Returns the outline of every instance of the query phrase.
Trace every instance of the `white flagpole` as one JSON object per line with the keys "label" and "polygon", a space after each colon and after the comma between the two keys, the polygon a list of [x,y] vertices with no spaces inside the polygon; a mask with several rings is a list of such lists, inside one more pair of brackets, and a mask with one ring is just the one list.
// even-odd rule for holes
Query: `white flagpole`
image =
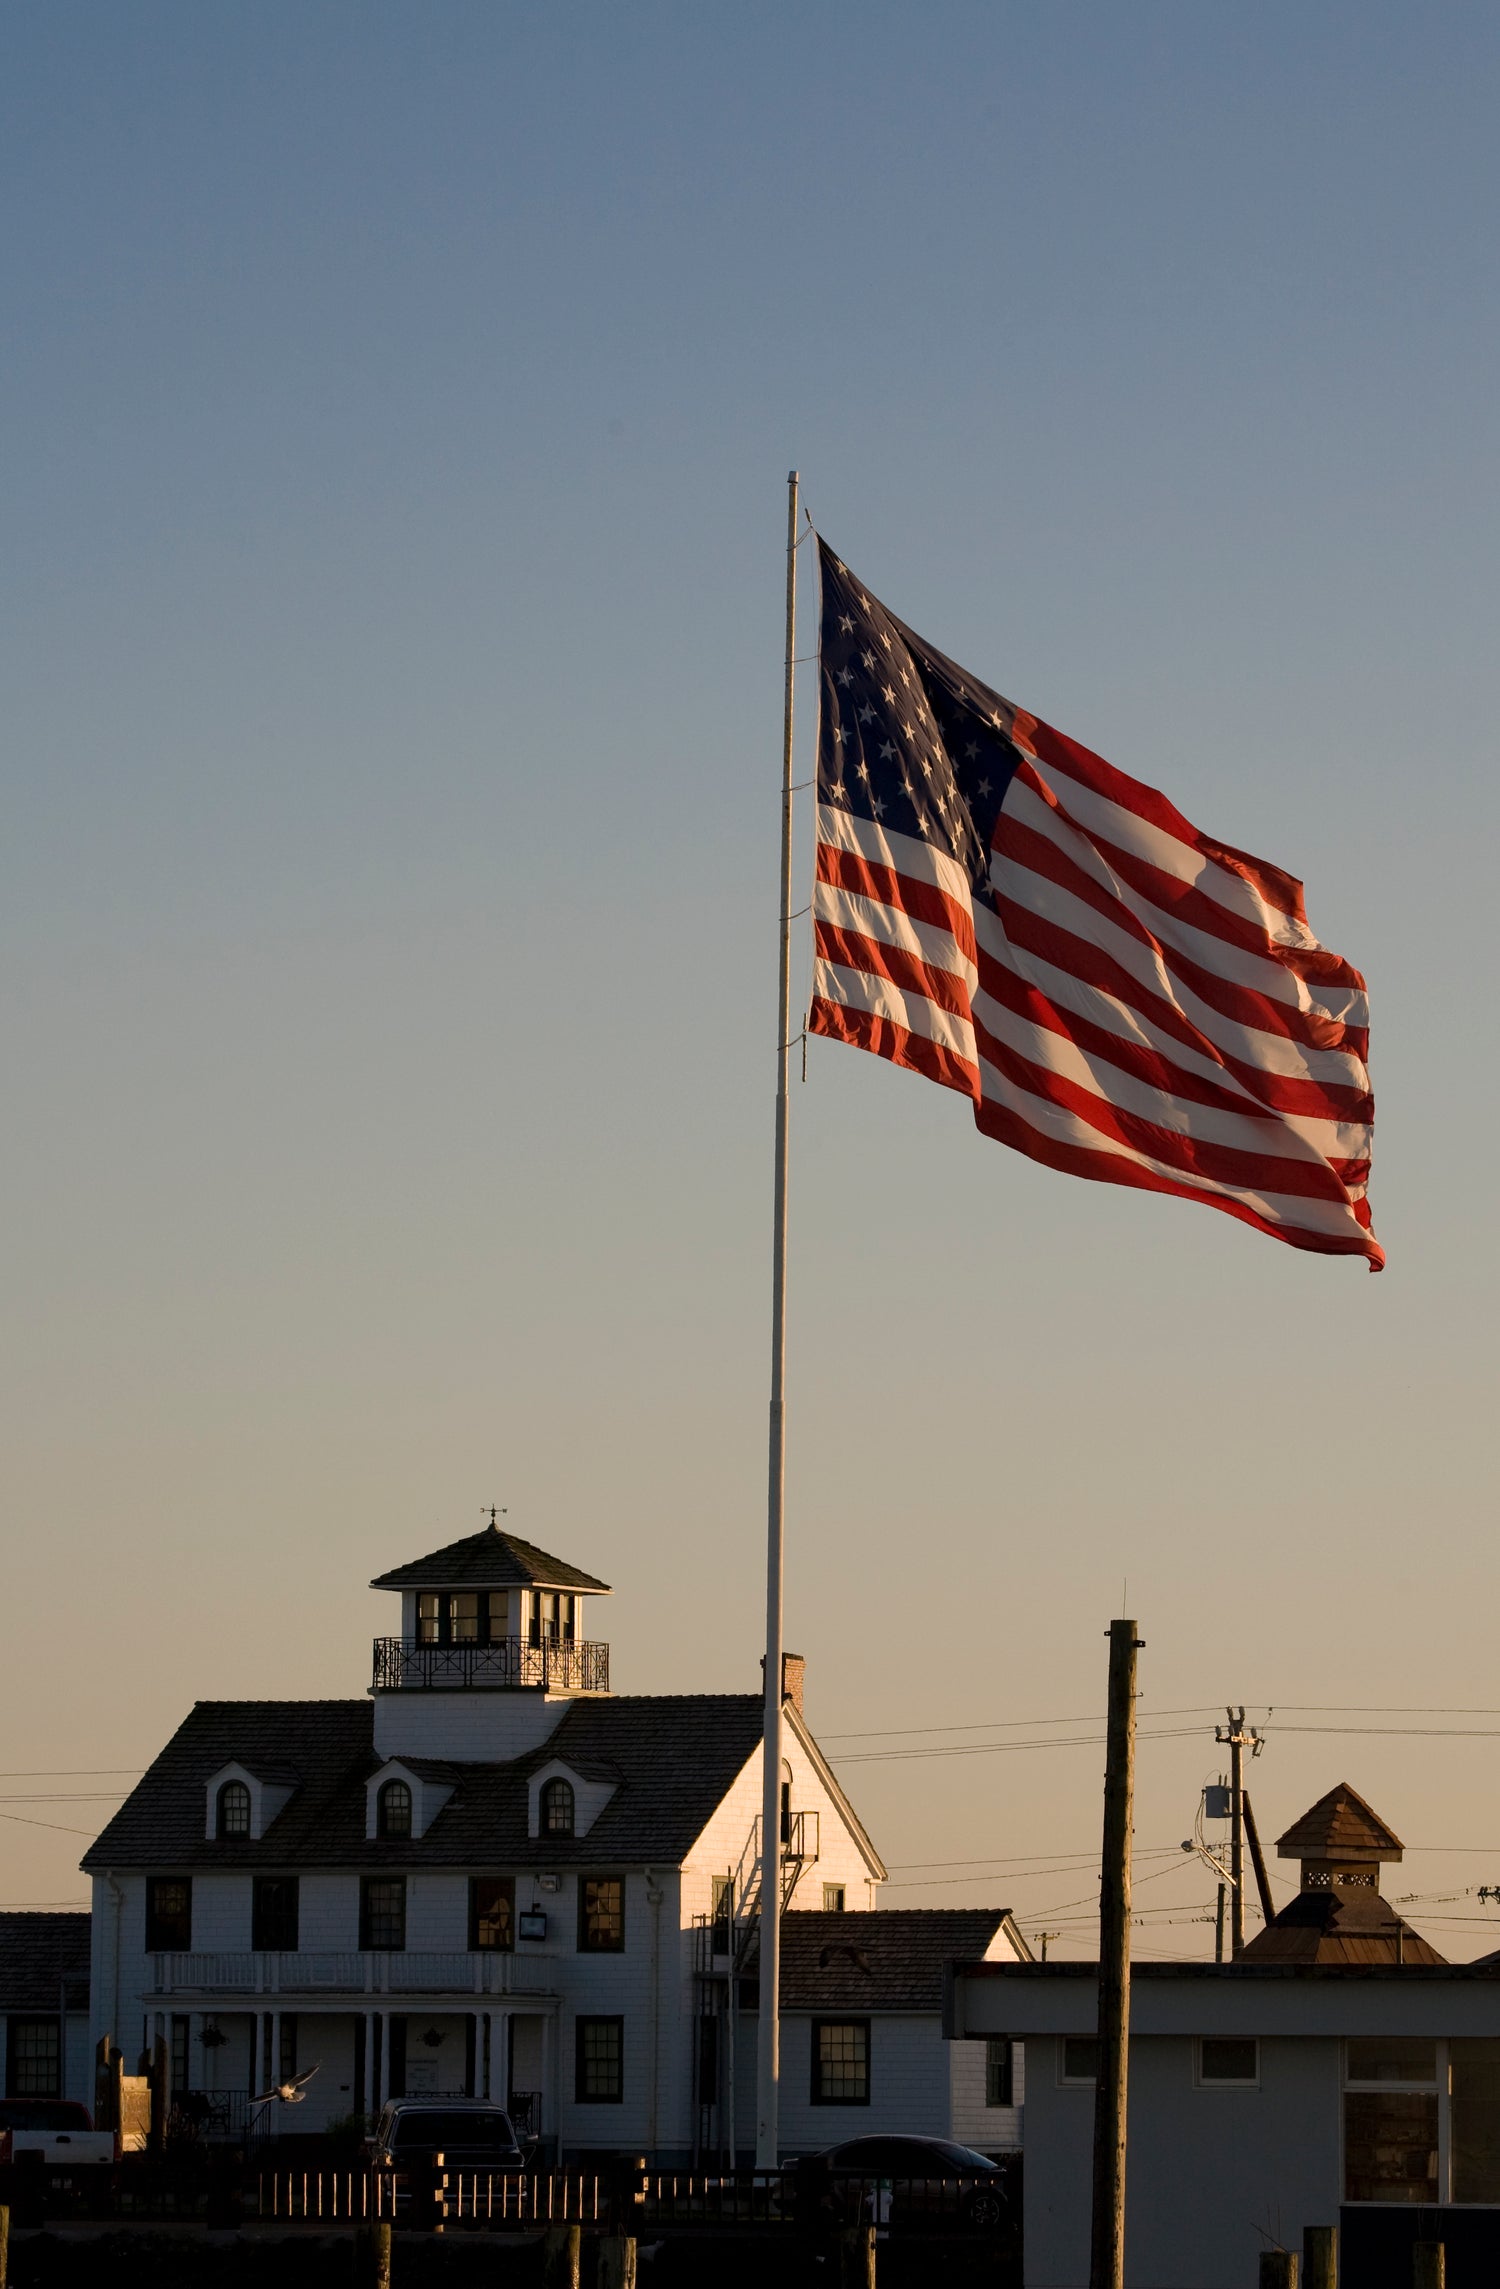
{"label": "white flagpole", "polygon": [[793,761],[793,731],[798,473],[788,476],[788,513],[777,1077],[774,1171],[772,1343],[769,1448],[766,1632],[762,1808],[756,2168],[773,2170],[779,2163],[779,1974],[781,1895],[781,1782],[783,1715],[783,1575],[784,1571],[786,1280],[787,1268]]}

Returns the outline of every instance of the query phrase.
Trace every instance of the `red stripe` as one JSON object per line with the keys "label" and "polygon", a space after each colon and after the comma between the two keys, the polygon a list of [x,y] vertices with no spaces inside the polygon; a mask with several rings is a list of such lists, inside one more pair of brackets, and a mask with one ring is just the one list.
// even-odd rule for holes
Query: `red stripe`
{"label": "red stripe", "polygon": [[948,1013],[967,1020],[971,1011],[966,983],[952,973],[928,964],[908,951],[819,919],[814,924],[815,952],[819,958],[847,968],[882,976],[904,991],[920,996]]}
{"label": "red stripe", "polygon": [[1015,1086],[1076,1116],[1108,1139],[1190,1176],[1250,1190],[1350,1205],[1345,1190],[1325,1160],[1262,1155],[1158,1125],[1038,1063],[1026,1059],[976,1022],[976,1032],[985,1055]]}
{"label": "red stripe", "polygon": [[[995,892],[995,908],[1012,943],[1031,952],[1054,967],[1107,994],[1139,1014],[1155,1029],[1221,1065],[1271,1109],[1338,1121],[1367,1123],[1374,1116],[1371,1096],[1354,1085],[1321,1082],[1310,1077],[1279,1074],[1226,1051],[1195,1027],[1172,1003],[1154,993],[1099,948]],[[989,970],[981,950],[981,981],[988,991]]]}
{"label": "red stripe", "polygon": [[1338,985],[1364,992],[1367,981],[1353,965],[1325,949],[1287,946],[1270,935],[1263,926],[1221,904],[1203,890],[1130,851],[1073,817],[1046,782],[1027,764],[1017,776],[1105,858],[1111,869],[1143,898],[1200,931],[1285,968],[1310,983]]}
{"label": "red stripe", "polygon": [[1302,883],[1285,871],[1206,836],[1193,827],[1163,795],[1113,767],[1101,757],[1042,722],[1036,721],[1031,743],[1038,758],[1239,875],[1270,905],[1305,925],[1306,916]]}
{"label": "red stripe", "polygon": [[1367,1043],[1367,1030],[1290,1006],[1204,967],[1168,942],[1157,939],[1133,911],[1084,870],[1069,854],[1036,830],[1002,814],[995,829],[994,848],[1001,856],[1049,881],[1134,938],[1158,958],[1173,976],[1218,1013],[1250,1029],[1276,1034],[1310,1048],[1361,1055]]}
{"label": "red stripe", "polygon": [[940,888],[866,859],[863,855],[820,842],[817,849],[817,879],[905,912],[915,920],[948,931],[965,954],[973,960],[975,951],[971,908],[949,897]]}
{"label": "red stripe", "polygon": [[[1193,1200],[1232,1216],[1293,1247],[1316,1253],[1365,1256],[1376,1270],[1384,1266],[1384,1254],[1372,1237],[1326,1235],[1272,1221],[1244,1202],[1225,1195],[1204,1192],[1188,1184],[1175,1182],[1131,1161],[1064,1144],[1036,1130],[1008,1109],[989,1102],[976,1104],[973,1117],[982,1132],[1059,1171],[1088,1179]],[[1369,1223],[1367,1203],[1351,1203],[1351,1214],[1362,1227]]]}
{"label": "red stripe", "polygon": [[976,1100],[980,1092],[979,1069],[949,1049],[884,1018],[816,996],[812,1001],[807,1030],[861,1048]]}

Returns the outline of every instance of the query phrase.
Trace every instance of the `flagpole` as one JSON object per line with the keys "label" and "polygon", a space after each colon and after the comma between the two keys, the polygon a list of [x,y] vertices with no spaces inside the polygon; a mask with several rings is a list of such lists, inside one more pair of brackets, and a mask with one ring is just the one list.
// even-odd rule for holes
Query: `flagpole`
{"label": "flagpole", "polygon": [[769,1442],[766,1629],[764,1696],[756,2168],[773,2170],[779,2163],[779,1975],[781,1896],[781,1782],[783,1714],[783,1587],[784,1565],[786,1281],[787,1269],[794,676],[798,473],[788,475],[788,502],[777,1077],[774,1168],[772,1340]]}

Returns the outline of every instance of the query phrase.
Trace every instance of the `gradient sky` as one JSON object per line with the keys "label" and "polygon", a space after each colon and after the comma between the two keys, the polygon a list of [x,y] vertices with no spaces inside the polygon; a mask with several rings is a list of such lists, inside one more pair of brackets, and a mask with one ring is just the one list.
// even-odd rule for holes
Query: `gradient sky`
{"label": "gradient sky", "polygon": [[788,1639],[809,1657],[808,1706],[894,1869],[890,1904],[1005,1904],[1087,1952],[1102,1757],[1087,1721],[1053,1750],[885,1757],[1040,1732],[1102,1709],[1106,1622],[1125,1598],[1143,1632],[1141,1793],[1142,1953],[1202,1953],[1210,1880],[1173,1854],[1214,1774],[1213,1703],[1276,1709],[1254,1791],[1268,1835],[1345,1777],[1416,1847],[1386,1889],[1454,1957],[1500,1942],[1471,1887],[1500,1880],[1493,1429],[1493,1132],[1497,16],[1479,5],[818,6],[30,3],[0,24],[0,175],[7,229],[3,594],[9,1215],[1,1904],[80,1900],[77,1852],[195,1696],[357,1695],[387,1611],[369,1576],[479,1525],[481,1504],[618,1585],[606,1618],[620,1690],[755,1689],[760,1644],[785,470],[797,463],[814,520],[886,604],[988,682],[1166,792],[1202,828],[1303,875],[1313,927],[1370,977],[1378,1115],[1373,1201],[1389,1271],[1301,1255],[1195,1207],[1067,1181],[977,1137],[962,1101],[846,1048],[815,1042],[794,1103]]}

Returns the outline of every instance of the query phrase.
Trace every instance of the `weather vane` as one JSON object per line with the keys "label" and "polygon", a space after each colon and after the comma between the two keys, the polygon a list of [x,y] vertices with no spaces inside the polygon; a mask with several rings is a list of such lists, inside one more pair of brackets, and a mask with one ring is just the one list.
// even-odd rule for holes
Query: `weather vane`
{"label": "weather vane", "polygon": [[490,1505],[487,1510],[482,1509],[482,1515],[487,1515],[490,1528],[493,1532],[498,1530],[497,1524],[498,1516],[508,1514],[508,1506],[496,1506]]}

